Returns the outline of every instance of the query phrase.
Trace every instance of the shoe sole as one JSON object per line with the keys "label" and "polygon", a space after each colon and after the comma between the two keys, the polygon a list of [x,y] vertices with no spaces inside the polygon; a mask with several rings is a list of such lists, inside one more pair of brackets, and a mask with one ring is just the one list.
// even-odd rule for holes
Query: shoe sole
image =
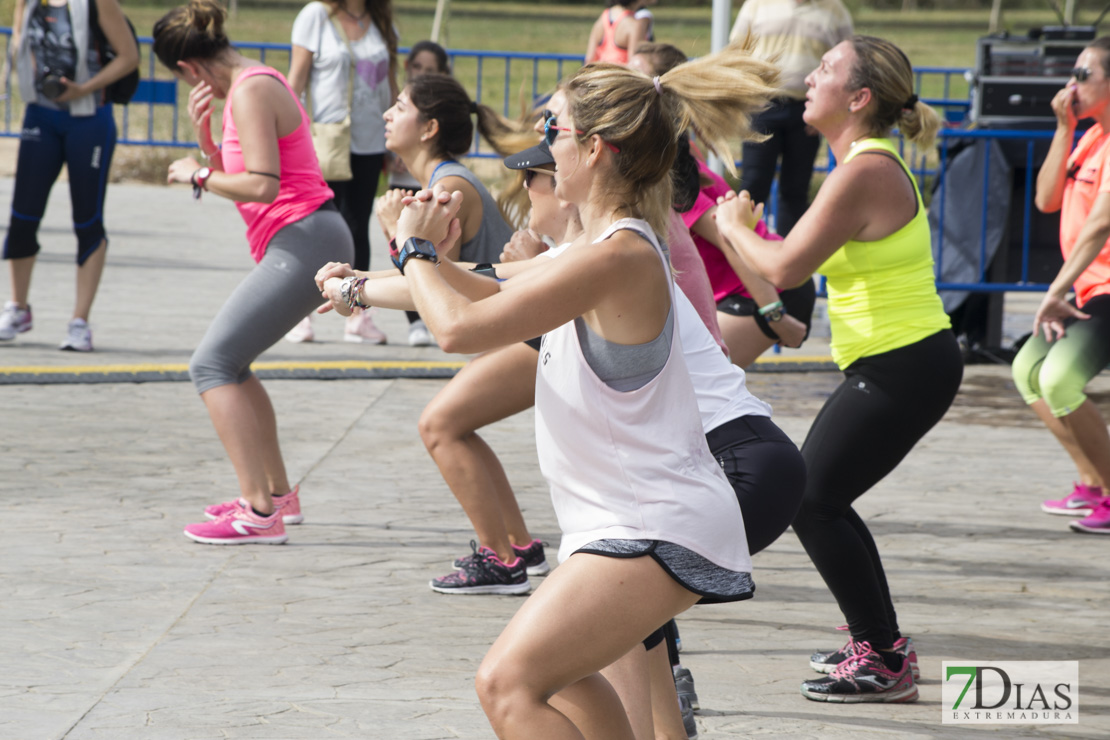
{"label": "shoe sole", "polygon": [[676,692],[680,696],[685,696],[688,701],[691,710],[695,712],[700,711],[701,707],[696,693],[688,693]]}
{"label": "shoe sole", "polygon": [[1078,522],[1073,522],[1069,524],[1071,530],[1081,533],[1101,535],[1110,535],[1110,527],[1100,527],[1098,528],[1085,526]]}
{"label": "shoe sole", "polygon": [[867,694],[847,694],[843,695],[831,694],[824,694],[816,692],[809,692],[802,686],[801,691],[802,695],[811,700],[835,703],[907,703],[916,701],[919,697],[918,686],[914,685],[897,692],[889,691]]}
{"label": "shoe sole", "polygon": [[210,538],[192,534],[188,532],[184,532],[185,536],[199,543],[215,545],[240,545],[257,544],[276,545],[285,543],[288,539],[288,535],[282,535],[266,537],[259,536],[255,537],[244,537],[231,539],[225,538]]}
{"label": "shoe sole", "polygon": [[387,344],[387,339],[374,340],[361,337],[362,336],[345,334],[344,337],[344,342],[369,344],[378,346]]}
{"label": "shoe sole", "polygon": [[548,574],[551,569],[546,560],[538,564],[526,567],[526,571],[529,576],[542,576]]}
{"label": "shoe sole", "polygon": [[76,347],[71,345],[63,345],[58,348],[63,351],[86,352],[92,352],[93,350],[92,346],[85,348]]}
{"label": "shoe sole", "polygon": [[466,595],[524,595],[530,592],[531,584],[496,585],[480,586],[461,588],[454,588],[437,586],[434,582],[430,581],[428,586],[436,593]]}
{"label": "shoe sole", "polygon": [[[283,524],[288,525],[294,525],[303,523],[304,519],[303,514],[298,514],[294,515],[283,515]],[[216,520],[218,517],[205,511],[204,516],[209,520]]]}
{"label": "shoe sole", "polygon": [[1052,515],[1070,516],[1074,516],[1078,515],[1083,516],[1088,516],[1094,509],[1090,507],[1083,507],[1071,509],[1061,508],[1053,508],[1042,505],[1041,508],[1042,512]]}
{"label": "shoe sole", "polygon": [[[811,660],[810,667],[815,671],[822,674],[830,674],[837,666],[833,664],[818,663]],[[920,678],[920,671],[917,662],[911,662],[911,669],[914,679],[916,680]]]}

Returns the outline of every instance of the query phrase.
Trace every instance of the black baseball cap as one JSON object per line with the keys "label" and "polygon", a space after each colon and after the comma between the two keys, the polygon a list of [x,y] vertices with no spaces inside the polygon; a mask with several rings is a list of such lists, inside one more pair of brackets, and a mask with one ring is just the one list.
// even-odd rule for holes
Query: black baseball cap
{"label": "black baseball cap", "polygon": [[504,163],[508,169],[519,170],[543,167],[555,164],[550,149],[546,142],[541,141],[539,144],[516,154],[505,158]]}

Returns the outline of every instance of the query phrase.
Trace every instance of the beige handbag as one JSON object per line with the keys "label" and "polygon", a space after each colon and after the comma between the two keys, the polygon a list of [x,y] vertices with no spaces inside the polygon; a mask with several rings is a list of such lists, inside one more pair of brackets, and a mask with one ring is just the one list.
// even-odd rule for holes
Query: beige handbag
{"label": "beige handbag", "polygon": [[348,48],[350,60],[347,90],[347,114],[343,121],[335,123],[312,122],[311,127],[311,135],[321,171],[325,181],[347,181],[353,178],[351,167],[351,111],[354,81],[354,73],[356,61],[354,52],[341,25],[333,15],[331,20],[339,35]]}

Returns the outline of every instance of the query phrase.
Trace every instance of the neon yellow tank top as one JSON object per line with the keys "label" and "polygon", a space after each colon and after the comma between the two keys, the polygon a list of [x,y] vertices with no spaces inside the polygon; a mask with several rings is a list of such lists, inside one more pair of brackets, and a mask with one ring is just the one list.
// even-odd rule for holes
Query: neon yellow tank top
{"label": "neon yellow tank top", "polygon": [[931,234],[926,211],[914,178],[889,139],[874,138],[858,141],[845,158],[846,163],[862,152],[878,150],[891,154],[901,165],[914,185],[918,207],[915,217],[902,228],[885,238],[868,242],[851,240],[838,250],[817,270],[828,278],[828,311],[832,336],[831,349],[833,359],[842,370],[860,358],[878,354],[909,345],[951,326],[935,286],[931,248]]}

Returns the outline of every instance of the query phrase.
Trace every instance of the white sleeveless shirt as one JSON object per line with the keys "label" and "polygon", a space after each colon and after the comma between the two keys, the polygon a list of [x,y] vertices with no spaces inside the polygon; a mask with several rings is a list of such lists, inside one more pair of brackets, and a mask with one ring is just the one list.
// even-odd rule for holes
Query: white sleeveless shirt
{"label": "white sleeveless shirt", "polygon": [[[708,449],[691,381],[683,358],[679,330],[674,333],[667,362],[658,375],[641,388],[627,392],[614,391],[595,375],[583,356],[573,321],[545,334],[540,350],[536,392],[536,435],[540,467],[551,488],[552,501],[563,535],[558,557],[563,561],[582,546],[599,539],[643,539],[667,541],[694,551],[716,565],[736,572],[750,572],[751,565],[741,512],[734,491]],[[640,219],[623,219],[611,225],[594,243],[598,243],[620,229],[631,229],[649,239],[670,277],[669,267],[651,227]],[[668,281],[672,305],[676,302],[672,281]]]}

